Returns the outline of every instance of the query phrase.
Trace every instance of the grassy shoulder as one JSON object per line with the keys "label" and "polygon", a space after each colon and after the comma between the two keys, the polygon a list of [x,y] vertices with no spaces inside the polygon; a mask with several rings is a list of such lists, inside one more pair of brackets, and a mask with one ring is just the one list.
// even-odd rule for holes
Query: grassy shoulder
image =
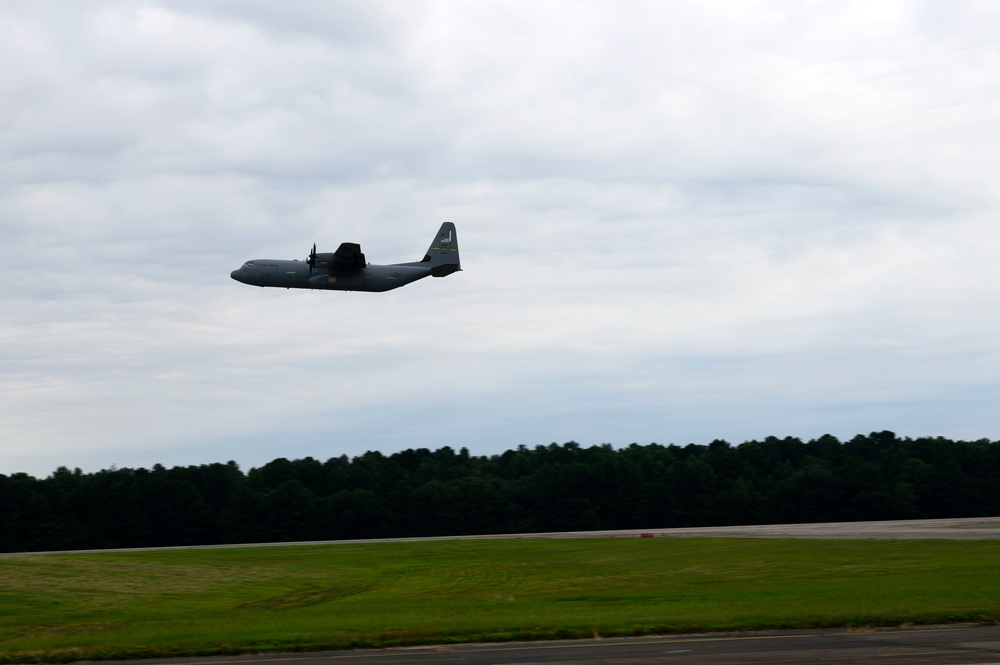
{"label": "grassy shoulder", "polygon": [[999,620],[1000,616],[1000,541],[849,541],[848,540],[632,539],[450,541],[322,546],[0,557],[0,662],[52,662],[91,659],[218,654],[273,650],[304,650],[493,640],[625,635],[671,632]]}

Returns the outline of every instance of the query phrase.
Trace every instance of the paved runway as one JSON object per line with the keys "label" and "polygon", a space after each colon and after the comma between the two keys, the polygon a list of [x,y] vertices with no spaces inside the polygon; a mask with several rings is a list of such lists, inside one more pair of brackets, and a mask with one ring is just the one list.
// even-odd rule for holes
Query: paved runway
{"label": "paved runway", "polygon": [[591,531],[428,537],[325,541],[258,543],[172,547],[138,548],[107,550],[80,550],[57,552],[34,552],[0,553],[10,555],[139,551],[182,549],[208,549],[242,547],[270,547],[385,542],[400,542],[450,540],[478,540],[524,538],[596,538],[619,537],[698,537],[856,539],[1000,539],[1000,517],[980,517],[976,518],[960,518],[856,522],[676,528],[661,528]]}
{"label": "paved runway", "polygon": [[652,530],[653,535],[674,536],[777,538],[819,538],[878,539],[1000,539],[1000,517],[946,519],[824,523],[779,525],[765,525]]}
{"label": "paved runway", "polygon": [[635,665],[779,665],[789,663],[822,663],[830,665],[858,665],[876,662],[882,665],[1000,665],[1000,627],[963,625],[848,632],[841,630],[778,631],[543,642],[462,645],[292,654],[254,655],[220,658],[196,658],[137,661],[145,664],[194,665],[381,665],[534,665],[548,664],[603,665],[609,663]]}

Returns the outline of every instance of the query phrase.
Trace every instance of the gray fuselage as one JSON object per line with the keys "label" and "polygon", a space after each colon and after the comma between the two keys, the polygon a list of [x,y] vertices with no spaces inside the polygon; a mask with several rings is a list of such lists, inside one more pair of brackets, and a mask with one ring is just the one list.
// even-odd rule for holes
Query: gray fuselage
{"label": "gray fuselage", "polygon": [[318,272],[310,269],[308,262],[294,260],[259,259],[248,261],[240,268],[231,273],[232,278],[245,284],[267,287],[382,292],[397,288],[432,275],[432,267],[418,264],[368,265],[361,268]]}

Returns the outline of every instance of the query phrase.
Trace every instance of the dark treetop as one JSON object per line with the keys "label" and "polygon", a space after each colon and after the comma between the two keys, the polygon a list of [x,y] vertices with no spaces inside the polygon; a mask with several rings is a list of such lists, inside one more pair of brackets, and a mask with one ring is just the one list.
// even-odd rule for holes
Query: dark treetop
{"label": "dark treetop", "polygon": [[886,430],[842,442],[830,435],[807,441],[771,437],[734,446],[718,439],[707,445],[632,445],[618,450],[609,445],[583,447],[573,442],[509,450],[497,456],[472,456],[466,448],[413,449],[387,455],[372,451],[357,457],[278,459],[244,473],[234,462],[171,468],[110,469],[88,474],[62,467],[43,480],[21,473],[0,476],[0,552],[471,534],[982,516],[1000,514],[1000,441],[953,441],[940,438],[899,438]]}

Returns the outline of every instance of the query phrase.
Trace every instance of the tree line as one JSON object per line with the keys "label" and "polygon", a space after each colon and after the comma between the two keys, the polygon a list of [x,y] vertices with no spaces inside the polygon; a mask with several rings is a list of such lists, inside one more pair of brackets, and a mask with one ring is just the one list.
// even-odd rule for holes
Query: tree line
{"label": "tree line", "polygon": [[244,473],[235,462],[168,468],[114,468],[91,473],[61,467],[43,480],[23,473],[0,475],[0,552],[471,534],[984,516],[1000,514],[1000,441],[954,441],[942,438],[902,438],[885,431],[841,441],[829,434],[813,440],[774,437],[732,445],[719,439],[707,445],[631,445],[618,449],[606,444],[586,448],[574,442],[512,449],[498,455],[474,456],[466,448],[412,449],[388,455],[373,451],[354,457],[278,459]]}

